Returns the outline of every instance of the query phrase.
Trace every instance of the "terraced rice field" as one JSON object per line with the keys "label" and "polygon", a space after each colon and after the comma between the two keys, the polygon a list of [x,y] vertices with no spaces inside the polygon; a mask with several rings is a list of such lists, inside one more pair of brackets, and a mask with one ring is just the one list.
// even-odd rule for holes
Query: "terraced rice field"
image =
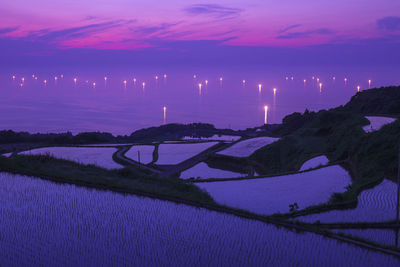
{"label": "terraced rice field", "polygon": [[234,144],[226,149],[217,153],[218,154],[237,157],[247,157],[254,153],[257,150],[278,140],[280,139],[278,138],[266,137],[258,137],[256,138],[248,139]]}
{"label": "terraced rice field", "polygon": [[202,143],[196,143],[174,144],[160,144],[158,151],[158,159],[156,163],[161,165],[164,164],[177,164],[197,155],[207,149],[217,144],[219,142],[206,142]]}
{"label": "terraced rice field", "polygon": [[114,143],[116,144],[93,144],[83,145],[81,146],[97,147],[111,147],[122,146],[133,145],[128,143],[122,144]]}
{"label": "terraced rice field", "polygon": [[377,130],[381,129],[384,125],[389,124],[395,121],[396,120],[395,118],[387,117],[370,116],[366,116],[366,117],[370,122],[370,124],[363,127],[363,130],[368,133],[369,132],[377,131]]}
{"label": "terraced rice field", "polygon": [[19,154],[30,155],[41,155],[50,154],[56,158],[68,160],[84,164],[91,164],[108,169],[112,169],[123,168],[123,166],[113,161],[112,156],[117,150],[116,148],[96,147],[91,148],[81,147],[46,147],[22,152]]}
{"label": "terraced rice field", "polygon": [[184,137],[183,140],[201,140],[218,141],[236,141],[240,139],[241,137],[242,136],[224,135],[214,135],[211,137],[206,137],[198,138],[187,136]]}
{"label": "terraced rice field", "polygon": [[353,237],[357,237],[383,245],[390,246],[395,246],[396,235],[398,235],[395,230],[389,229],[336,229],[331,231],[338,233],[342,233],[353,236]]}
{"label": "terraced rice field", "polygon": [[139,156],[138,152],[140,152],[140,162],[146,164],[148,164],[152,162],[153,160],[153,156],[154,146],[150,145],[135,145],[137,146],[132,146],[125,154],[125,156],[133,160],[138,161],[139,161]]}
{"label": "terraced rice field", "polygon": [[206,164],[206,163],[202,162],[193,167],[182,172],[180,178],[184,179],[195,178],[203,179],[214,178],[234,178],[247,176],[247,174],[245,174],[234,172],[219,169],[211,168]]}
{"label": "terraced rice field", "polygon": [[398,259],[388,255],[372,251],[310,233],[298,233],[256,221],[173,203],[134,196],[53,183],[39,179],[0,173],[0,236],[0,266],[137,266],[324,266],[395,266],[400,264]]}
{"label": "terraced rice field", "polygon": [[366,190],[360,193],[357,206],[355,209],[341,210],[336,210],[299,217],[296,219],[306,222],[314,222],[318,220],[322,223],[352,222],[379,222],[393,220],[395,220],[397,195],[397,185],[391,181],[385,179],[382,183],[371,189]]}
{"label": "terraced rice field", "polygon": [[197,186],[207,191],[216,202],[225,205],[246,210],[260,214],[270,215],[276,213],[285,213],[289,212],[289,205],[296,202],[300,209],[327,202],[333,193],[338,192],[344,192],[347,185],[351,184],[351,179],[348,173],[341,167],[336,165],[304,173],[266,178],[249,179],[243,180],[214,182],[196,183]]}
{"label": "terraced rice field", "polygon": [[315,157],[307,161],[301,166],[300,171],[302,171],[318,167],[324,165],[328,164],[329,160],[325,155],[321,156]]}

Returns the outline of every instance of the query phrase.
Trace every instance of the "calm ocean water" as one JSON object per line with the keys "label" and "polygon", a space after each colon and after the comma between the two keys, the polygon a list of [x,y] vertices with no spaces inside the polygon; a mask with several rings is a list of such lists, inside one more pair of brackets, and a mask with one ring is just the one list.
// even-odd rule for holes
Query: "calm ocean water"
{"label": "calm ocean water", "polygon": [[74,69],[70,68],[50,69],[24,69],[2,70],[0,77],[0,129],[35,132],[55,132],[70,131],[74,133],[85,131],[105,131],[117,134],[128,134],[140,128],[160,125],[164,123],[179,123],[202,122],[211,123],[220,128],[228,128],[240,129],[262,125],[265,119],[265,105],[268,105],[267,123],[278,123],[288,114],[297,111],[326,109],[346,103],[357,91],[357,85],[362,90],[374,87],[400,84],[399,70],[386,67],[351,67],[277,68],[270,67],[182,68],[167,69],[130,67],[122,68],[99,69],[82,67]]}

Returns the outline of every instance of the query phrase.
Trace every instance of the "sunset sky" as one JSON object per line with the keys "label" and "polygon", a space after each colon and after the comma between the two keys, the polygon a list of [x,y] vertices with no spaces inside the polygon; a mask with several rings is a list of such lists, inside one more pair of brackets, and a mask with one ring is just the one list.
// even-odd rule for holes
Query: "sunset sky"
{"label": "sunset sky", "polygon": [[265,49],[279,49],[287,51],[300,48],[313,48],[317,50],[327,46],[336,51],[345,50],[347,46],[360,46],[367,47],[366,54],[384,49],[395,53],[395,47],[400,44],[400,0],[308,0],[304,1],[294,0],[247,0],[194,1],[188,0],[156,1],[108,0],[57,1],[46,0],[13,0],[0,3],[0,42],[1,54],[9,57],[38,56],[48,56],[67,52],[77,54],[79,50],[85,49],[98,54],[100,49],[106,53],[112,51],[154,51],[173,54],[199,52],[200,54],[217,53],[221,47],[249,53],[252,47],[254,53],[266,54]]}

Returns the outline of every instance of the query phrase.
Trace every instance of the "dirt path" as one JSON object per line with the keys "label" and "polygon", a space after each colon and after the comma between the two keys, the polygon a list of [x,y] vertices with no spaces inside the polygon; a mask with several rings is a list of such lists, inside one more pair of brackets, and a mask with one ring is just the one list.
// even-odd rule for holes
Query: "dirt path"
{"label": "dirt path", "polygon": [[116,156],[118,159],[120,161],[126,164],[127,165],[132,165],[135,167],[142,169],[147,170],[156,174],[159,175],[163,172],[159,170],[145,165],[138,162],[130,159],[124,156],[124,154],[131,148],[129,147],[123,147],[123,148],[119,150],[116,152]]}
{"label": "dirt path", "polygon": [[167,177],[171,177],[178,174],[182,171],[186,169],[190,168],[199,163],[203,161],[210,155],[226,148],[232,144],[230,143],[219,142],[219,143],[196,155],[195,156],[175,165],[157,165],[161,170],[155,168],[150,165],[145,165],[138,162],[130,159],[123,155],[131,148],[129,147],[124,147],[117,151],[115,155],[118,159],[120,161],[126,165],[131,165],[137,168],[141,168],[145,170],[149,171],[158,175],[165,178]]}
{"label": "dirt path", "polygon": [[170,177],[178,174],[184,170],[188,169],[205,160],[208,156],[226,148],[232,144],[230,143],[219,142],[219,143],[198,154],[193,157],[186,160],[178,164],[172,165],[158,165],[163,171],[161,175],[163,177]]}

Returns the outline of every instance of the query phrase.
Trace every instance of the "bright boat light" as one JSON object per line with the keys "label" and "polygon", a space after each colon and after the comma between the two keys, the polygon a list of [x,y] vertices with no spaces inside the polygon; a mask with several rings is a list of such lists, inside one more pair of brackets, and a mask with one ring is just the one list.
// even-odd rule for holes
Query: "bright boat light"
{"label": "bright boat light", "polygon": [[267,124],[268,120],[267,121],[268,117],[268,105],[265,105],[264,108],[264,124]]}

